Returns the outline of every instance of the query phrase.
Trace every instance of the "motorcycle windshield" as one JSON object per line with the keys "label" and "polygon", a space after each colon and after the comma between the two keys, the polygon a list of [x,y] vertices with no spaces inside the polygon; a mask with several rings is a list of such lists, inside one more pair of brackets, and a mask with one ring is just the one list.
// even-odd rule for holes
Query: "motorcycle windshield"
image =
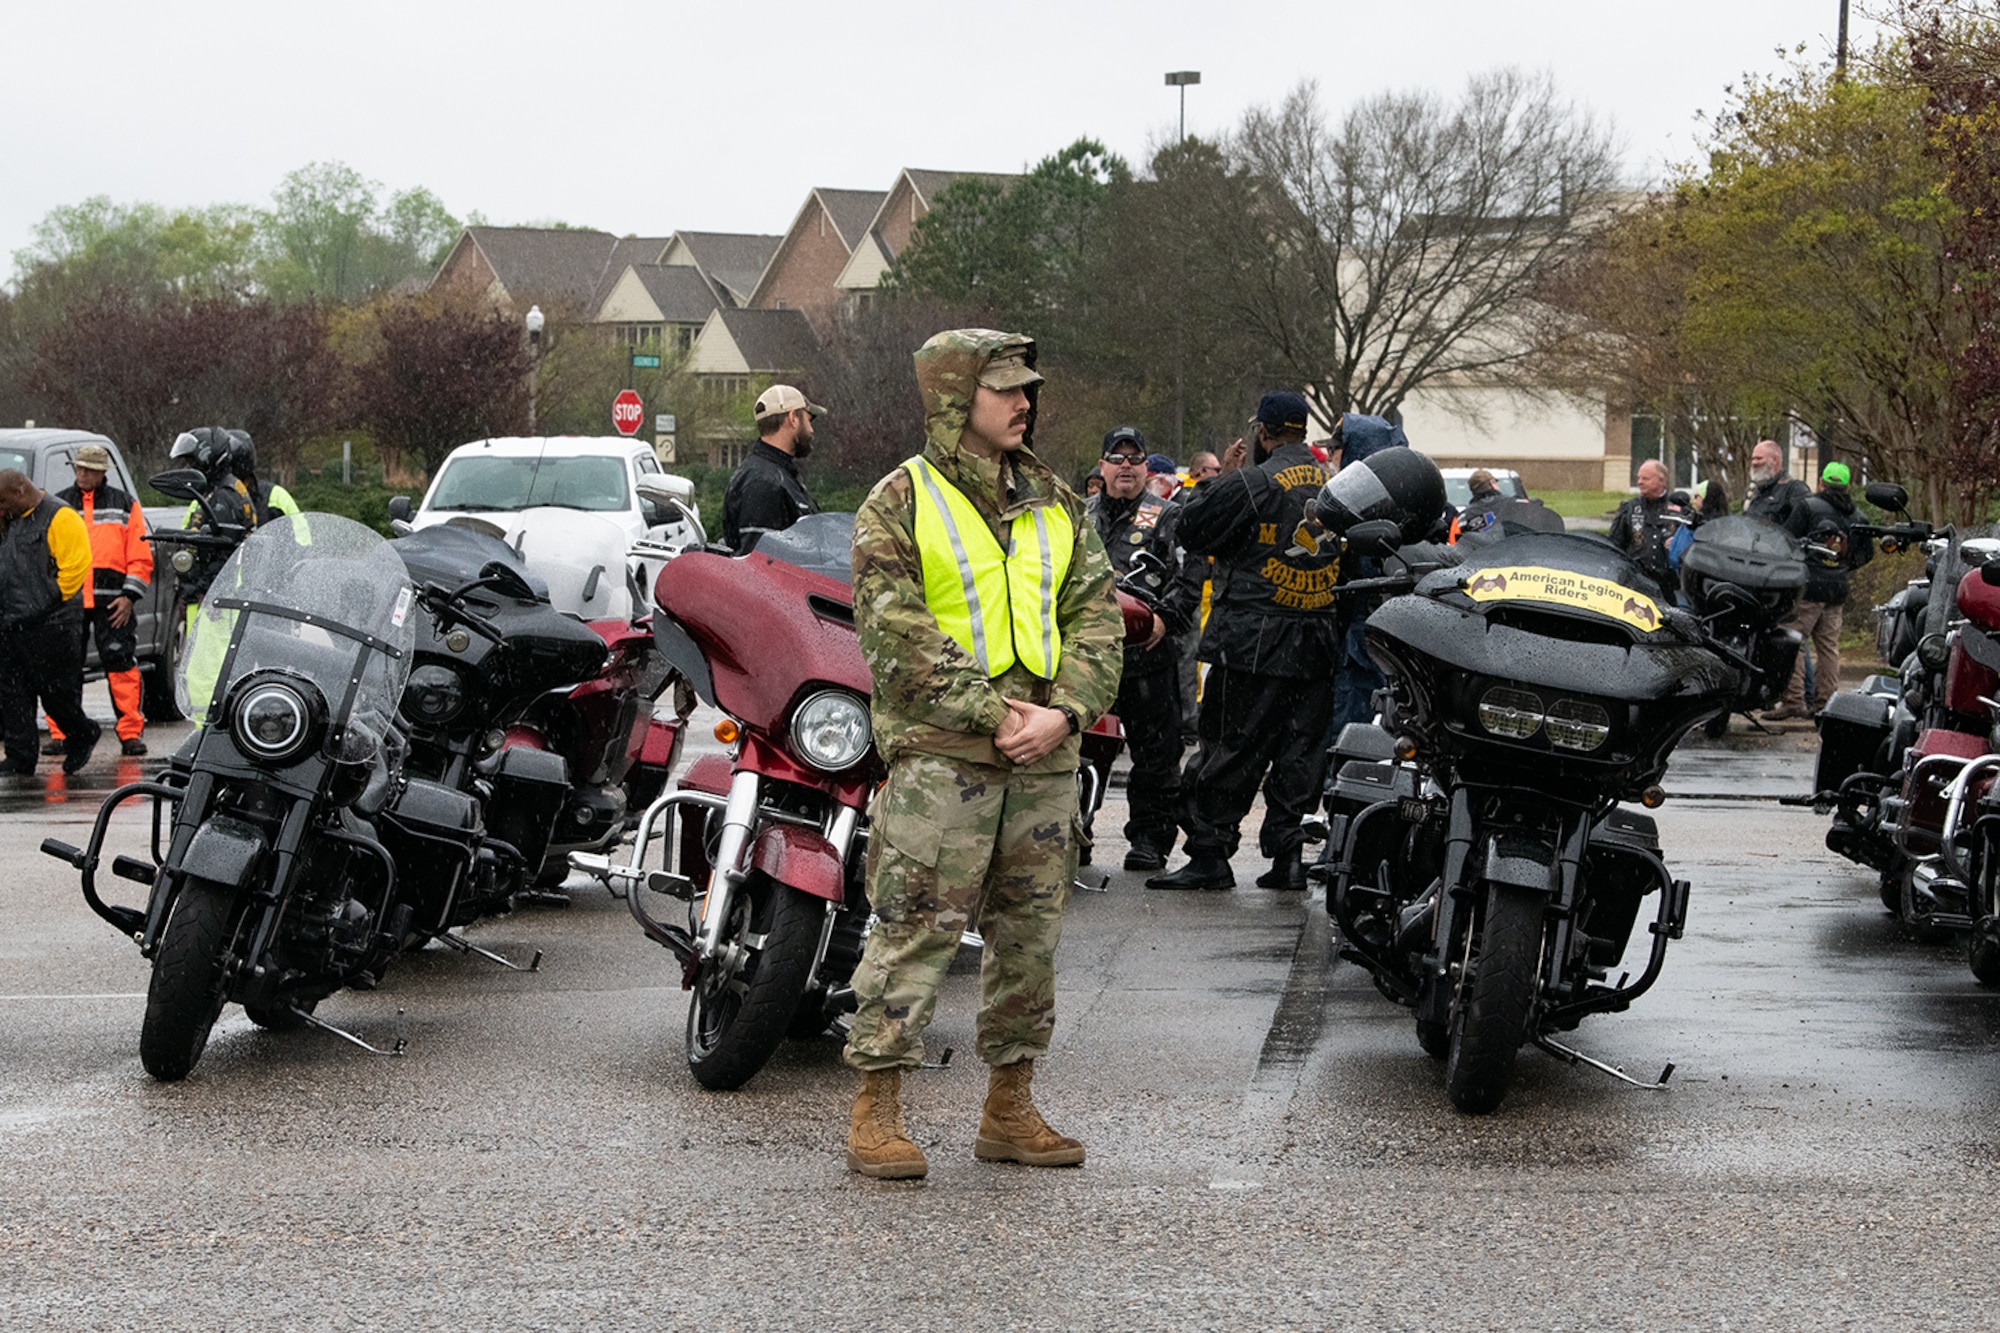
{"label": "motorcycle windshield", "polygon": [[340,516],[317,514],[275,517],[257,528],[228,559],[197,609],[177,668],[176,697],[183,711],[202,726],[236,682],[257,671],[284,671],[311,681],[324,696],[330,717],[331,755],[346,762],[368,760],[391,728],[411,667],[415,632],[414,597],[405,566],[388,542],[368,527]]}
{"label": "motorcycle windshield", "polygon": [[751,549],[754,553],[787,563],[847,583],[851,582],[854,514],[849,512],[829,512],[805,516],[786,530],[762,532]]}

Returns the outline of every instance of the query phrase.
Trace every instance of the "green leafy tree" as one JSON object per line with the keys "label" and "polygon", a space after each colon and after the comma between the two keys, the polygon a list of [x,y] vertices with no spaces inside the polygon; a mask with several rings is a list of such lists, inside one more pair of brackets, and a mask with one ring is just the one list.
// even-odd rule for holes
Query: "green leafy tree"
{"label": "green leafy tree", "polygon": [[482,302],[439,292],[416,296],[383,298],[342,333],[342,348],[349,359],[345,419],[370,431],[382,460],[385,478],[404,479],[408,463],[433,471],[454,447],[473,440],[521,433],[526,429],[529,353],[519,325]]}

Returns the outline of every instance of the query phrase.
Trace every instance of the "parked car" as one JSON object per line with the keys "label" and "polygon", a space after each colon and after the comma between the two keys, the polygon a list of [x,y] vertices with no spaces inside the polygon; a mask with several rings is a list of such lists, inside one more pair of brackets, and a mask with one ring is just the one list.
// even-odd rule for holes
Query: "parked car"
{"label": "parked car", "polygon": [[653,474],[673,482],[698,520],[691,482],[667,475],[649,445],[626,437],[489,438],[458,447],[446,458],[418,507],[401,495],[391,500],[389,513],[403,532],[450,522],[478,526],[503,539],[548,584],[552,604],[590,619],[625,617],[639,609],[652,572],[635,560],[629,567],[632,579],[603,577],[609,563],[622,562],[635,541],[677,546],[691,537],[681,519],[638,493],[637,480]]}
{"label": "parked car", "polygon": [[[165,560],[157,559],[149,593],[135,606],[137,653],[143,683],[142,706],[148,721],[178,721],[173,676],[185,619],[176,606],[176,577]],[[44,490],[57,493],[75,484],[71,464],[77,450],[92,443],[103,447],[110,456],[109,483],[138,496],[136,480],[116,444],[104,436],[89,432],[50,428],[0,429],[0,467],[20,470]],[[87,641],[86,678],[101,678],[102,672],[94,639]],[[157,510],[145,510],[150,532]]]}
{"label": "parked car", "polygon": [[[1446,468],[1440,470],[1445,482],[1447,502],[1455,508],[1462,508],[1470,501],[1471,495],[1469,479],[1476,468]],[[1528,493],[1517,471],[1487,467],[1503,496],[1518,499],[1529,499]]]}

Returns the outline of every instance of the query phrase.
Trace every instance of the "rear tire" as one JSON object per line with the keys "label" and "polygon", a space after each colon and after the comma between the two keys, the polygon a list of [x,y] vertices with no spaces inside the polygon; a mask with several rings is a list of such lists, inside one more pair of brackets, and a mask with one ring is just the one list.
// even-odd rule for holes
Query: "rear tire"
{"label": "rear tire", "polygon": [[[760,875],[753,876],[738,889],[723,936],[724,943],[742,945],[748,956],[731,972],[714,960],[704,961],[692,987],[687,1020],[687,1062],[698,1083],[712,1090],[733,1090],[748,1082],[783,1042],[800,1004],[825,915],[825,902]],[[747,937],[762,936],[762,946],[745,945]]]}
{"label": "rear tire", "polygon": [[1455,1107],[1470,1114],[1486,1114],[1497,1108],[1508,1091],[1520,1047],[1525,1039],[1538,988],[1545,896],[1530,890],[1495,884],[1486,887],[1485,917],[1479,945],[1470,958],[1471,976],[1462,980],[1452,1024],[1446,1072],[1447,1088]]}
{"label": "rear tire", "polygon": [[172,908],[154,962],[140,1044],[141,1062],[149,1074],[162,1082],[183,1079],[197,1064],[225,1000],[226,971],[238,903],[234,891],[211,881],[191,877],[184,882]]}

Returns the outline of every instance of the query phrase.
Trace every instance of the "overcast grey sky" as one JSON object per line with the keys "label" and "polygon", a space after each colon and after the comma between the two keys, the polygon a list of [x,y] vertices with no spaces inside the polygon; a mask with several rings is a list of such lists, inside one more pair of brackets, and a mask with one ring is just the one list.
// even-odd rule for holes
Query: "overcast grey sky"
{"label": "overcast grey sky", "polygon": [[271,0],[14,0],[4,26],[9,52],[0,101],[0,270],[50,208],[96,195],[176,206],[265,202],[284,173],[315,160],[340,159],[390,190],[426,185],[458,216],[477,209],[495,224],[555,218],[621,233],[666,234],[676,229],[783,232],[811,186],[887,189],[900,166],[1014,171],[1086,133],[1140,162],[1150,143],[1173,132],[1178,104],[1164,71],[1200,69],[1203,83],[1187,90],[1188,130],[1212,135],[1307,77],[1317,79],[1329,110],[1383,89],[1425,86],[1453,93],[1470,73],[1508,64],[1551,70],[1564,91],[1617,123],[1633,184],[1695,154],[1698,110],[1714,110],[1741,71],[1776,69],[1780,46],[1831,52],[1840,0],[1510,0],[1391,0],[1332,2],[1109,0],[1063,5],[848,3],[364,0],[310,6]]}

